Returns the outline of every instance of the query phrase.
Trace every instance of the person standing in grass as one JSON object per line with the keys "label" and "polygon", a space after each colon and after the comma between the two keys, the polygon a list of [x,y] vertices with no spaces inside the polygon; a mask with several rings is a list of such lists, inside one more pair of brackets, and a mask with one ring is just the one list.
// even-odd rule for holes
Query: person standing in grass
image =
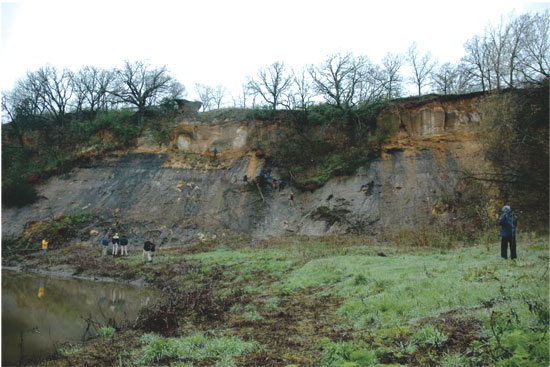
{"label": "person standing in grass", "polygon": [[117,255],[118,251],[118,245],[119,247],[120,239],[118,233],[115,233],[115,234],[112,239],[113,248],[112,253],[112,255]]}
{"label": "person standing in grass", "polygon": [[124,255],[128,256],[127,246],[128,244],[128,240],[126,237],[122,237],[121,239],[120,237],[121,255],[121,256],[125,256]]}
{"label": "person standing in grass", "polygon": [[41,245],[42,245],[42,249],[41,256],[42,257],[46,260],[48,264],[50,263],[49,259],[47,255],[48,245],[48,241],[45,239],[43,239]]}
{"label": "person standing in grass", "polygon": [[511,259],[513,260],[517,258],[515,244],[512,239],[513,239],[513,219],[511,215],[511,210],[510,206],[506,205],[502,208],[502,214],[498,221],[499,226],[500,224],[501,243],[501,258],[507,259],[508,246],[510,246]]}
{"label": "person standing in grass", "polygon": [[109,242],[108,237],[106,234],[102,240],[102,256],[105,256],[107,254]]}
{"label": "person standing in grass", "polygon": [[152,262],[152,252],[156,251],[155,250],[155,246],[157,246],[149,240],[147,240],[146,242],[145,240],[142,257],[143,262],[145,262],[145,258],[147,255],[148,261],[148,262]]}

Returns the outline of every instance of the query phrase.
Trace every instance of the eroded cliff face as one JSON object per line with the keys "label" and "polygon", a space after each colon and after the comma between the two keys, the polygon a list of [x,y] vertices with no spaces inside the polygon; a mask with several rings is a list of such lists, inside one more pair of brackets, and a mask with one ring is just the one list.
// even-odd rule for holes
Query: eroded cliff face
{"label": "eroded cliff face", "polygon": [[[475,108],[476,97],[421,103],[397,103],[380,114],[377,124],[385,124],[399,132],[383,148],[380,154],[352,176],[334,178],[315,192],[300,192],[291,186],[280,192],[267,189],[261,194],[256,186],[243,187],[242,179],[245,174],[252,179],[265,164],[263,154],[255,148],[259,139],[271,139],[277,131],[277,124],[254,121],[238,122],[228,120],[212,124],[183,121],[174,129],[174,138],[168,146],[160,146],[147,136],[140,139],[136,148],[131,151],[114,154],[106,159],[50,179],[38,187],[42,199],[30,206],[18,209],[2,209],[2,235],[6,236],[19,234],[27,223],[77,211],[89,211],[93,217],[92,227],[103,233],[116,226],[138,242],[149,236],[165,244],[182,244],[202,233],[222,235],[227,230],[247,233],[257,237],[297,233],[315,235],[353,230],[369,233],[426,222],[435,215],[442,190],[454,190],[458,182],[460,168],[475,164],[486,164],[479,156],[480,148],[474,132],[480,118]],[[288,197],[294,191],[295,205],[290,207]],[[218,151],[216,160],[212,155],[214,145]],[[272,166],[274,177],[278,177],[277,168]]]}

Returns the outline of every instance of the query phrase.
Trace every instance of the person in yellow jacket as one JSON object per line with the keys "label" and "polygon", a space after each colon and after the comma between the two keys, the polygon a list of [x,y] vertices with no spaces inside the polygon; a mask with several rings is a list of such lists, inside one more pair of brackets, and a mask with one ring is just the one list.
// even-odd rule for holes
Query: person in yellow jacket
{"label": "person in yellow jacket", "polygon": [[42,242],[42,251],[41,256],[46,258],[49,264],[49,260],[47,256],[46,256],[48,248],[48,243],[46,239],[43,239]]}
{"label": "person in yellow jacket", "polygon": [[37,297],[41,300],[44,294],[44,284],[42,279],[40,282],[40,285],[38,291]]}
{"label": "person in yellow jacket", "polygon": [[48,243],[46,239],[43,239],[42,242],[42,252],[41,256],[45,256],[47,252],[48,247]]}

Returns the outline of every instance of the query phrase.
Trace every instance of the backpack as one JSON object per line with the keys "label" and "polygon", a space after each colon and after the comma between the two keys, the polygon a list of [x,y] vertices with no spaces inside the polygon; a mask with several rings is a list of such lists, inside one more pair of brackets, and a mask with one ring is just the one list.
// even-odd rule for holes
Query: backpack
{"label": "backpack", "polygon": [[104,238],[102,241],[102,245],[104,246],[108,246],[109,242],[107,238]]}
{"label": "backpack", "polygon": [[120,243],[122,246],[126,246],[128,243],[128,239],[126,238],[122,238],[121,240],[120,238]]}

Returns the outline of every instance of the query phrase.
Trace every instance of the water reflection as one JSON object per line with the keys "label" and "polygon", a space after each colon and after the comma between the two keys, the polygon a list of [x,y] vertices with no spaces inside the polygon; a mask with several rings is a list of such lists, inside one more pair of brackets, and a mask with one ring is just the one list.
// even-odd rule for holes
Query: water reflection
{"label": "water reflection", "polygon": [[88,327],[86,320],[92,320],[102,325],[113,322],[119,325],[126,321],[135,319],[140,309],[150,304],[160,295],[155,290],[114,283],[107,283],[68,279],[63,279],[6,271],[2,271],[2,366],[20,365],[21,357],[26,364],[37,358],[40,358],[55,350],[61,343],[82,341],[97,334],[95,327]]}

